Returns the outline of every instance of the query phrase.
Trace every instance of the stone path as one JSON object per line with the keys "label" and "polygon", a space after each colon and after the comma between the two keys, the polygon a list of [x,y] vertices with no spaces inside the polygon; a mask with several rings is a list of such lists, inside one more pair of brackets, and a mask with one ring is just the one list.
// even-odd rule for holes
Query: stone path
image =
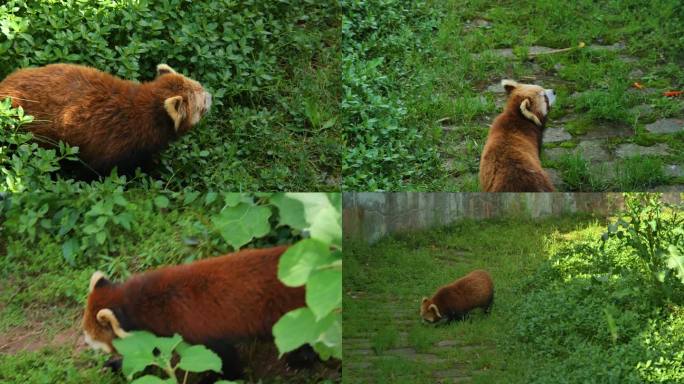
{"label": "stone path", "polygon": [[[587,120],[574,110],[573,102],[590,90],[573,93],[559,108],[568,113],[560,118],[552,119],[547,123],[542,154],[543,163],[547,166],[552,166],[557,161],[567,155],[581,154],[584,159],[591,163],[592,167],[602,179],[612,179],[616,177],[616,170],[625,159],[638,155],[647,156],[662,156],[675,155],[675,150],[664,143],[658,143],[649,146],[632,143],[629,139],[635,135],[634,127],[621,123],[600,123]],[[673,118],[653,119],[653,107],[645,104],[631,108],[630,113],[639,116],[640,121],[647,122],[644,127],[647,132],[659,135],[669,135],[684,132],[684,118]],[[547,73],[537,64],[529,60],[524,65],[528,66],[533,75],[517,80],[528,83],[535,83],[548,88],[554,88],[562,85],[573,90],[573,85],[564,81],[555,73]],[[481,87],[483,92],[494,96],[498,115],[507,97],[499,79],[492,79],[495,83]],[[585,49],[617,52],[619,60],[628,63],[638,62],[637,58],[622,54],[626,47],[622,42],[611,45],[588,45]],[[444,152],[445,166],[450,173],[458,173],[460,160],[454,157],[454,151],[463,153],[463,149],[456,147]],[[683,177],[682,164],[672,164],[665,161],[662,172],[671,177]],[[475,56],[492,55],[512,59],[516,58],[513,49],[506,48],[487,51]],[[443,123],[443,136],[446,143],[459,140],[450,139],[450,135],[459,135],[459,128]],[[546,168],[558,190],[565,190],[558,169]],[[673,190],[684,191],[684,185],[664,185],[653,188],[655,190]],[[547,52],[553,48],[538,46],[531,46],[528,52],[533,54]],[[635,81],[639,81],[644,72],[636,67],[632,72]],[[488,127],[496,114],[488,117],[481,125]],[[634,90],[634,92],[655,93],[659,91],[652,89]],[[488,25],[482,20],[476,20],[472,23],[476,26]],[[481,155],[467,151],[468,158]],[[561,69],[563,64],[557,64],[555,71]],[[477,174],[470,176],[477,178]]]}
{"label": "stone path", "polygon": [[[474,354],[492,346],[476,344],[464,344],[456,340],[447,339],[434,343],[427,352],[419,352],[409,344],[408,332],[411,327],[420,321],[418,313],[412,313],[410,317],[405,313],[398,313],[391,317],[395,326],[399,329],[397,341],[393,347],[378,353],[374,351],[371,343],[374,333],[369,333],[361,337],[344,337],[345,368],[352,369],[357,373],[365,370],[370,373],[375,369],[375,365],[380,361],[394,358],[424,364],[428,366],[446,367],[431,370],[436,383],[467,383],[471,382],[473,372],[469,368],[467,364],[457,362],[440,356],[439,352],[457,349]],[[407,379],[416,375],[408,375]]]}
{"label": "stone path", "polygon": [[[372,343],[378,332],[370,330],[344,337],[343,346],[345,359],[344,368],[352,370],[357,377],[362,372],[366,373],[366,382],[372,382],[372,377],[382,362],[397,359],[413,364],[419,364],[426,369],[414,373],[409,371],[398,378],[410,381],[419,374],[430,371],[435,383],[441,384],[452,383],[470,383],[473,375],[479,371],[470,368],[470,361],[458,361],[453,357],[455,352],[467,352],[466,355],[476,358],[484,351],[494,347],[490,345],[467,343],[454,337],[458,330],[458,324],[451,324],[448,333],[453,336],[436,341],[425,347],[417,347],[411,344],[410,333],[423,326],[427,332],[436,331],[433,325],[422,324],[415,297],[399,297],[362,292],[348,293],[350,300],[361,300],[372,305],[377,310],[372,313],[363,313],[368,324],[387,324],[396,334],[394,341],[387,349],[376,352]],[[470,263],[470,252],[462,249],[443,249],[439,261],[445,265]]]}

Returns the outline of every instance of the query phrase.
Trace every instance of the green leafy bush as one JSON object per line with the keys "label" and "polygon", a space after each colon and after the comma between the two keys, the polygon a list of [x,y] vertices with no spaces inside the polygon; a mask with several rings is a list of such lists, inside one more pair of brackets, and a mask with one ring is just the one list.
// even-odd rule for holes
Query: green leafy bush
{"label": "green leafy bush", "polygon": [[[336,86],[339,82],[339,12],[336,2],[329,0],[231,1],[154,0],[107,2],[88,0],[7,0],[0,5],[0,80],[17,68],[61,62],[84,64],[132,80],[148,80],[154,77],[157,63],[165,63],[201,82],[214,96],[214,107],[211,114],[189,134],[164,153],[155,179],[163,180],[166,188],[177,190],[187,187],[207,189],[258,190],[335,190],[339,181],[341,147],[337,115],[339,96]],[[143,177],[127,187],[144,185]],[[7,134],[0,129],[0,138]]]}
{"label": "green leafy bush", "polygon": [[59,162],[63,160],[74,160],[77,153],[77,148],[71,148],[60,143],[55,149],[43,149],[33,140],[33,135],[23,130],[22,126],[33,121],[33,117],[24,114],[23,108],[13,109],[9,98],[0,101],[0,173],[4,180],[0,185],[0,192],[20,193],[39,189],[45,183],[50,181],[49,173],[59,169]]}
{"label": "green leafy bush", "polygon": [[349,1],[341,1],[344,17],[342,27],[342,85],[343,93],[341,105],[346,149],[342,166],[345,186],[350,189],[372,190],[383,189],[398,189],[407,182],[414,184],[424,183],[429,173],[440,167],[438,154],[423,129],[408,123],[409,117],[403,98],[408,97],[401,92],[401,86],[395,77],[405,76],[403,59],[407,50],[418,49],[421,43],[420,34],[413,32],[433,28],[436,18],[428,1],[403,1],[397,0]]}
{"label": "green leafy bush", "polygon": [[[532,383],[570,382],[575,383],[636,383],[681,382],[684,378],[684,370],[682,366],[682,305],[684,301],[684,285],[681,280],[681,249],[683,245],[681,207],[664,203],[660,194],[625,194],[625,209],[600,237],[593,233],[585,239],[567,241],[550,249],[551,259],[528,278],[522,289],[525,298],[519,301],[514,331],[515,342],[507,346],[521,353],[528,353],[537,361],[543,361],[524,381]],[[567,372],[577,373],[568,378]]]}
{"label": "green leafy bush", "polygon": [[618,238],[622,246],[634,250],[647,274],[647,280],[662,284],[666,279],[675,278],[684,283],[684,259],[682,255],[684,248],[684,218],[678,208],[670,205],[662,201],[662,195],[654,193],[633,193],[624,195],[626,209],[622,217],[609,225],[606,232],[602,235],[603,245],[609,238]]}

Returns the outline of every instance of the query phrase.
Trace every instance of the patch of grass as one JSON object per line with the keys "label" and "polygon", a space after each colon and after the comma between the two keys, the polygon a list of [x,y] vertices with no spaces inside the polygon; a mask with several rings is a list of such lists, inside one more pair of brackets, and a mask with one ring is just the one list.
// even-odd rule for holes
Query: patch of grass
{"label": "patch of grass", "polygon": [[595,124],[593,120],[589,118],[584,117],[568,122],[565,128],[567,132],[574,136],[580,136],[586,134]]}
{"label": "patch of grass", "polygon": [[109,384],[120,384],[125,382],[121,377],[110,372],[103,372],[99,364],[99,358],[93,353],[86,353],[75,355],[71,352],[69,346],[60,348],[54,348],[33,352],[23,352],[15,355],[7,354],[0,354],[0,381],[8,383],[37,383],[58,382],[68,384],[80,384],[86,382]]}
{"label": "patch of grass", "polygon": [[623,160],[617,164],[617,182],[622,191],[633,191],[644,190],[654,186],[666,183],[669,179],[665,174],[663,168],[663,161],[659,158],[651,156],[635,156]]}
{"label": "patch of grass", "polygon": [[567,190],[574,191],[600,191],[609,188],[608,180],[606,176],[606,167],[603,165],[592,165],[589,161],[585,160],[581,153],[577,152],[576,153],[568,154],[561,156],[556,163],[557,168],[560,173]]}
{"label": "patch of grass", "polygon": [[380,329],[371,339],[371,343],[372,347],[376,354],[380,354],[386,350],[395,347],[397,344],[398,336],[398,332],[396,328],[392,326],[387,326]]}

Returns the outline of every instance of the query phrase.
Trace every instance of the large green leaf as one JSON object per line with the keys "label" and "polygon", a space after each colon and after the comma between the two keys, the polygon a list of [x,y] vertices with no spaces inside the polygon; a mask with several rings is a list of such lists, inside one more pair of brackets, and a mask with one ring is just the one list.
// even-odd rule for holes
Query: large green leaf
{"label": "large green leaf", "polygon": [[202,345],[195,345],[178,351],[181,358],[178,367],[186,371],[193,372],[202,372],[210,370],[217,372],[221,372],[222,362],[220,358],[212,351]]}
{"label": "large green leaf", "polygon": [[304,344],[312,341],[317,337],[316,330],[316,323],[314,315],[309,308],[304,307],[296,309],[287,313],[280,318],[273,328],[273,335],[275,339],[275,343],[281,355],[285,353],[293,350]]}
{"label": "large green leaf", "polygon": [[311,238],[318,239],[326,243],[341,247],[342,232],[341,219],[341,208],[340,199],[327,197],[330,194],[320,193],[286,193],[287,197],[301,201],[305,208],[306,220],[308,224],[308,228]]}
{"label": "large green leaf", "polygon": [[215,227],[221,235],[233,248],[238,249],[256,237],[260,237],[264,236],[270,232],[270,226],[269,219],[271,215],[270,208],[263,206],[257,206],[244,203],[241,203],[233,207],[227,206],[223,208],[219,215],[214,217],[212,221]]}
{"label": "large green leaf", "polygon": [[684,284],[684,256],[676,246],[670,245],[668,249],[669,253],[669,256],[667,260],[667,267],[673,270],[675,274],[680,280]]}
{"label": "large green leaf", "polygon": [[312,345],[321,358],[325,360],[331,356],[342,360],[342,320],[340,312],[335,311],[330,313],[326,318],[320,320],[317,325],[318,338]]}
{"label": "large green leaf", "polygon": [[175,333],[173,337],[157,337],[155,344],[156,347],[159,351],[159,357],[167,361],[171,359],[174,349],[183,341],[181,336]]}
{"label": "large green leaf", "polygon": [[160,379],[159,377],[150,375],[146,375],[139,378],[130,383],[133,384],[171,384],[175,383],[175,379],[169,378],[165,380]]}
{"label": "large green leaf", "polygon": [[304,204],[300,201],[292,198],[282,193],[278,193],[270,198],[270,202],[274,204],[279,210],[280,225],[287,225],[293,228],[301,230],[308,226],[306,219]]}
{"label": "large green leaf", "polygon": [[322,265],[328,264],[332,261],[330,251],[326,244],[316,239],[304,239],[289,248],[280,258],[278,269],[278,278],[286,285],[293,287],[304,285],[307,281],[312,270]]}
{"label": "large green leaf", "polygon": [[123,357],[122,371],[129,380],[132,379],[133,375],[143,370],[149,365],[155,362],[155,358],[153,351],[156,345],[156,336],[151,333],[144,331],[131,332],[131,335],[123,339],[119,338],[113,340],[113,344],[116,349]]}
{"label": "large green leaf", "polygon": [[314,314],[317,321],[329,314],[333,309],[342,307],[342,273],[341,268],[332,268],[315,271],[310,276],[306,285],[306,304]]}

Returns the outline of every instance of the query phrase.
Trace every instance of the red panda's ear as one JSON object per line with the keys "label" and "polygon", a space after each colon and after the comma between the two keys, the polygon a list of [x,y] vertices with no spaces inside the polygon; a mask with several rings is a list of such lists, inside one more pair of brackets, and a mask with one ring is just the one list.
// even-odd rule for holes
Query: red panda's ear
{"label": "red panda's ear", "polygon": [[176,132],[186,115],[186,108],[184,100],[183,102],[183,97],[179,95],[167,98],[164,102],[165,109],[173,121]]}
{"label": "red panda's ear", "polygon": [[97,312],[96,318],[99,323],[103,326],[107,327],[111,327],[112,330],[117,337],[122,338],[129,336],[130,334],[125,331],[121,326],[118,320],[111,309],[105,308]]}
{"label": "red panda's ear", "polygon": [[160,76],[164,74],[176,74],[177,72],[167,64],[159,64],[157,67],[157,76]]}
{"label": "red panda's ear", "polygon": [[89,293],[93,292],[94,289],[108,284],[109,282],[101,271],[95,271],[91,277],[89,285]]}
{"label": "red panda's ear", "polygon": [[540,127],[542,126],[542,124],[538,117],[531,111],[531,107],[532,103],[530,98],[526,98],[521,102],[520,106],[520,110],[524,117],[531,121],[536,125]]}
{"label": "red panda's ear", "polygon": [[504,88],[508,96],[518,85],[517,81],[506,79],[502,79],[501,84]]}
{"label": "red panda's ear", "polygon": [[441,318],[442,317],[439,311],[439,310],[435,304],[431,304],[428,308],[428,310],[430,310],[434,311],[435,315],[439,318]]}
{"label": "red panda's ear", "polygon": [[422,300],[422,302],[423,304],[427,302],[428,300],[428,298],[427,297],[423,297]]}

